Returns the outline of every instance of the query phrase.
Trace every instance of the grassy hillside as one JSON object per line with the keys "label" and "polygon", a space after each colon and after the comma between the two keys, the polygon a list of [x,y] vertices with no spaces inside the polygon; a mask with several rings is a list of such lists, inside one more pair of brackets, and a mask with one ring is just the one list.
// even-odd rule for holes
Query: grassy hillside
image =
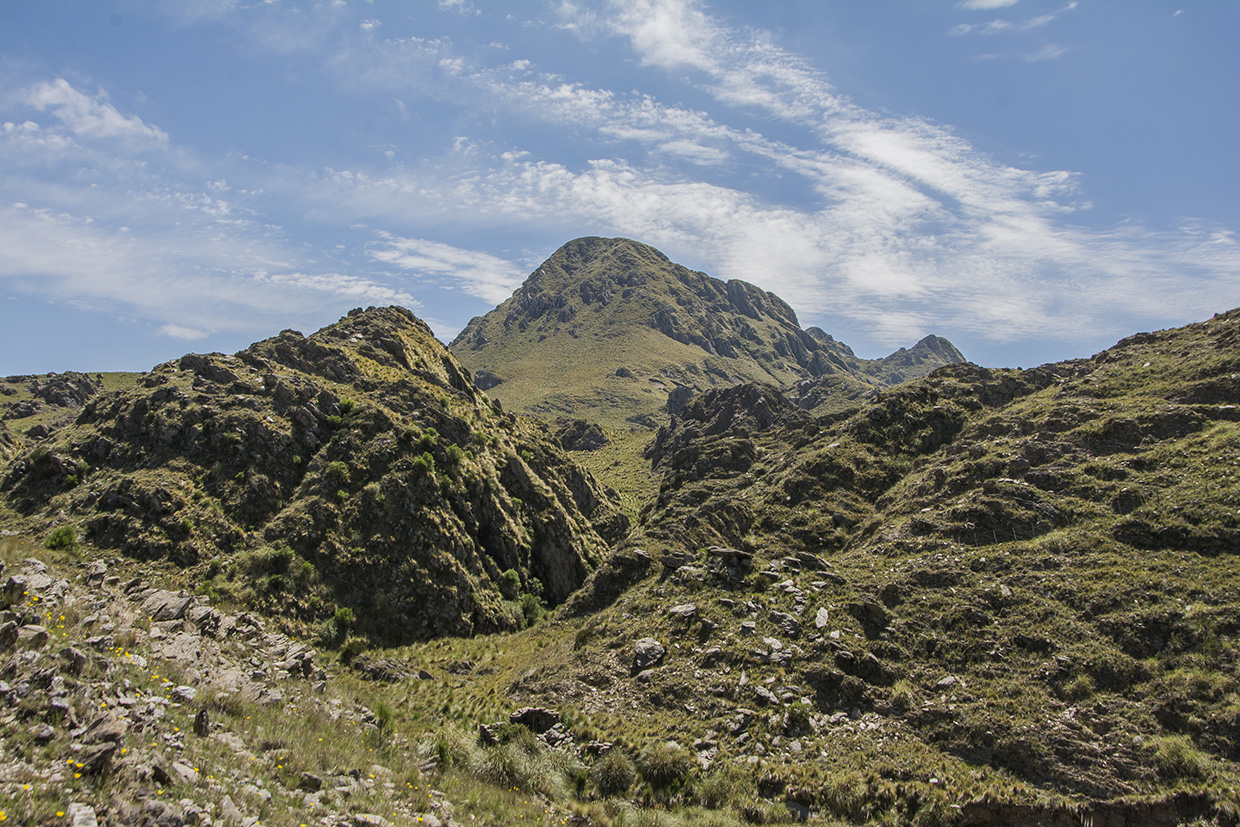
{"label": "grassy hillside", "polygon": [[[10,455],[0,479],[5,529],[62,549],[41,554],[68,574],[44,574],[23,540],[5,539],[4,600],[5,696],[62,677],[75,718],[58,717],[29,691],[0,721],[8,757],[0,783],[0,810],[49,827],[83,796],[120,825],[143,818],[108,801],[176,796],[181,815],[206,796],[170,759],[211,762],[230,774],[220,785],[266,823],[304,823],[310,773],[326,786],[316,805],[348,824],[382,807],[390,824],[537,821],[544,824],[1236,824],[1240,817],[1240,381],[1240,310],[1180,329],[1136,335],[1093,357],[1018,371],[949,364],[913,381],[856,394],[848,405],[814,403],[812,381],[786,393],[771,385],[722,383],[690,398],[660,430],[547,426],[513,416],[477,391],[456,361],[404,310],[361,311],[307,338],[289,330],[233,356],[192,354],[111,392],[96,388],[74,417],[40,436],[6,431]],[[80,659],[50,644],[88,649],[105,623],[143,658],[157,659],[167,701],[181,684],[202,691],[159,716],[144,710],[141,753],[111,775],[45,776],[36,768],[71,749],[88,707],[114,706],[139,676],[113,647]],[[193,623],[176,627],[134,613],[149,597],[135,576],[198,591]],[[230,703],[211,687],[234,668],[231,632],[213,650],[209,605],[250,642],[247,698]],[[239,742],[177,737],[206,708]],[[427,785],[453,806],[426,811],[407,791]],[[280,715],[259,701],[275,691],[305,716]],[[335,704],[305,690],[320,668]],[[242,609],[273,619],[260,636]],[[265,763],[237,770],[238,749]],[[596,478],[627,492],[616,499]]]}
{"label": "grassy hillside", "polygon": [[[745,386],[715,391],[691,401],[657,439],[653,454],[661,490],[624,546],[549,623],[524,632],[510,659],[480,641],[452,641],[451,658],[487,666],[462,676],[459,690],[487,716],[486,698],[556,706],[592,737],[620,744],[634,763],[672,736],[687,759],[682,786],[665,800],[701,804],[720,800],[750,822],[812,816],[849,822],[997,824],[1119,819],[1134,823],[1234,823],[1238,810],[1236,733],[1240,724],[1240,562],[1240,385],[1240,311],[1189,328],[1136,336],[1093,358],[1023,371],[954,366],[882,393],[862,411],[841,419],[815,420],[768,388]],[[638,641],[658,640],[662,658],[639,665]],[[405,656],[434,663],[441,649],[416,649]]]}

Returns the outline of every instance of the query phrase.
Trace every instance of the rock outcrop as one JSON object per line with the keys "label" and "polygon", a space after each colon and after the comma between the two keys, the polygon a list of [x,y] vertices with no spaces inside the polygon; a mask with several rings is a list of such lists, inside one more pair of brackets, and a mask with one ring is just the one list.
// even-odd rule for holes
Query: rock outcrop
{"label": "rock outcrop", "polygon": [[603,489],[569,459],[540,425],[518,421],[480,393],[456,361],[408,310],[389,308],[358,311],[309,337],[288,330],[232,356],[194,353],[152,369],[133,390],[95,395],[72,424],[11,460],[0,477],[0,493],[33,529],[69,519],[81,540],[140,558],[165,558],[201,570],[206,591],[228,590],[264,609],[315,624],[345,606],[356,614],[353,629],[390,642],[516,628],[524,621],[514,598],[500,590],[503,572],[515,570],[522,587],[557,605],[578,587],[628,525]]}

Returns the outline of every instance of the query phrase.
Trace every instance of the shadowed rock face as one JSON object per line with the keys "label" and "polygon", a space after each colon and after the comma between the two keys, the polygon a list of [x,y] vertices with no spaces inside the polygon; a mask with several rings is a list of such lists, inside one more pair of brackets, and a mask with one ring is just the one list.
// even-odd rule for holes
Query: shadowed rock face
{"label": "shadowed rock face", "polygon": [[[511,409],[541,414],[581,417],[611,425],[657,423],[682,403],[685,394],[748,381],[784,386],[827,376],[846,377],[851,385],[869,389],[902,381],[963,357],[946,340],[932,337],[882,360],[859,360],[850,349],[817,328],[802,331],[793,308],[777,296],[741,280],[722,281],[670,262],[659,250],[628,239],[581,238],[564,245],[536,270],[513,296],[490,313],[472,320],[451,345],[454,354]],[[835,394],[834,385],[817,387],[818,397]]]}
{"label": "shadowed rock face", "polygon": [[514,569],[524,590],[538,591],[554,605],[576,589],[627,523],[588,474],[572,463],[542,427],[517,421],[486,398],[421,322],[400,307],[355,312],[308,338],[289,330],[233,355],[194,353],[152,369],[134,390],[94,396],[73,424],[57,430],[41,446],[19,453],[2,472],[0,487],[11,506],[35,526],[61,510],[78,524],[84,539],[142,558],[166,557],[188,567],[236,557],[253,574],[246,597],[263,607],[312,621],[342,605],[354,609],[358,629],[391,641],[515,628],[521,617],[500,590],[501,572]]}

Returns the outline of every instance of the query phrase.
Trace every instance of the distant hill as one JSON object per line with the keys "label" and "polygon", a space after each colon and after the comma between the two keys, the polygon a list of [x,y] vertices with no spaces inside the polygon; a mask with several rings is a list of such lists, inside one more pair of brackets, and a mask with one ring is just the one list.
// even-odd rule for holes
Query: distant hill
{"label": "distant hill", "polygon": [[802,330],[793,309],[777,296],[740,280],[722,281],[678,265],[650,246],[626,239],[582,238],[567,243],[536,269],[513,296],[486,315],[472,320],[449,347],[482,388],[511,409],[546,416],[571,416],[615,426],[638,424],[653,428],[694,393],[749,381],[786,386],[811,379],[805,390],[807,407],[829,407],[881,387],[922,375],[941,365],[964,360],[946,339],[932,337],[880,360],[858,359],[852,350],[817,328]]}

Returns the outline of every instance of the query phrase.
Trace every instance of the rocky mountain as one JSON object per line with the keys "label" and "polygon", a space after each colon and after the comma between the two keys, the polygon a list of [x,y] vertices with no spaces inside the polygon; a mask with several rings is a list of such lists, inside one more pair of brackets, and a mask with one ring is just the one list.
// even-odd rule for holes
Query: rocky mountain
{"label": "rocky mountain", "polygon": [[777,296],[738,279],[725,282],[675,264],[656,249],[629,239],[581,238],[562,246],[528,278],[512,297],[486,315],[472,320],[449,347],[483,389],[512,409],[547,416],[571,416],[614,426],[655,426],[693,394],[711,388],[751,381],[783,386],[806,380],[807,405],[817,408],[922,374],[939,365],[964,360],[948,341],[934,336],[880,360],[858,359],[852,350],[817,328],[801,329],[794,310]]}
{"label": "rocky mountain", "polygon": [[353,613],[355,629],[390,642],[518,628],[525,621],[519,600],[559,603],[571,594],[627,527],[607,493],[569,459],[538,424],[518,420],[480,393],[454,359],[419,320],[400,307],[359,311],[308,337],[289,330],[231,356],[190,354],[150,370],[129,390],[94,394],[70,424],[36,433],[5,467],[0,484],[13,523],[39,533],[69,525],[81,539],[142,559],[168,559],[200,573],[200,590],[308,623],[332,619],[341,608]]}
{"label": "rocky mountain", "polygon": [[[232,356],[191,354],[122,383],[95,375],[79,397],[44,399],[53,377],[11,377],[11,403],[39,399],[0,429],[0,564],[0,817],[38,825],[91,824],[153,825],[447,823],[703,824],[1228,825],[1240,815],[1240,309],[1179,329],[1137,334],[1094,356],[1021,371],[949,363],[955,348],[936,338],[868,363],[819,330],[800,331],[774,298],[693,274],[622,284],[620,262],[660,263],[649,247],[587,239],[530,282],[547,286],[541,314],[508,307],[531,363],[551,358],[539,335],[600,350],[604,325],[563,326],[640,306],[657,315],[674,286],[683,302],[664,332],[645,311],[613,329],[617,353],[662,337],[660,376],[719,381],[678,395],[641,459],[584,417],[552,424],[515,416],[476,387],[461,364],[407,310],[361,310],[308,337],[289,330]],[[565,445],[627,471],[631,524],[615,509],[616,498],[562,450]],[[494,393],[518,379],[534,394],[536,373],[518,373],[516,357]],[[617,392],[621,420],[651,401]],[[570,265],[592,274],[563,297]],[[505,335],[480,321],[470,335]],[[925,375],[889,385],[900,369]],[[742,366],[770,379],[743,382]]]}

